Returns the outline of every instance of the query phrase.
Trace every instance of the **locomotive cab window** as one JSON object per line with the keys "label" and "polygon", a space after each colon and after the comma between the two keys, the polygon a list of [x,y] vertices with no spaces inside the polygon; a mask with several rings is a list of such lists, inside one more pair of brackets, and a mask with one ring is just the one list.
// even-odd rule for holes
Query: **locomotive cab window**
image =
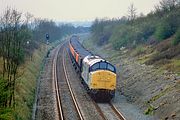
{"label": "locomotive cab window", "polygon": [[97,69],[108,70],[115,73],[116,71],[115,67],[109,63],[105,62],[99,62],[95,64],[90,67],[89,72],[99,70]]}
{"label": "locomotive cab window", "polygon": [[115,68],[110,64],[108,62],[107,69],[113,72],[116,72]]}
{"label": "locomotive cab window", "polygon": [[100,69],[106,69],[107,67],[107,63],[105,62],[100,62]]}
{"label": "locomotive cab window", "polygon": [[90,71],[94,71],[98,69],[99,69],[99,63],[95,63],[97,64],[92,65],[90,69]]}

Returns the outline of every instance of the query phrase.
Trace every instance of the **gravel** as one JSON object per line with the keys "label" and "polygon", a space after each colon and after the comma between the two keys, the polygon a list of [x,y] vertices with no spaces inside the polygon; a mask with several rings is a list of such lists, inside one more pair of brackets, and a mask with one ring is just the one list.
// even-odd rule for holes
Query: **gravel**
{"label": "gravel", "polygon": [[55,94],[54,89],[52,84],[52,62],[54,54],[54,51],[52,51],[50,55],[50,57],[45,59],[45,65],[43,71],[42,70],[40,78],[38,82],[37,97],[37,102],[35,108],[36,106],[35,118],[37,120],[51,120],[56,119],[57,115],[57,111],[55,105],[56,107]]}
{"label": "gravel", "polygon": [[106,103],[98,103],[98,105],[103,112],[107,119],[110,120],[119,120],[119,119],[112,109],[110,105]]}
{"label": "gravel", "polygon": [[152,117],[147,116],[142,113],[144,112],[139,109],[141,108],[139,108],[135,105],[129,102],[125,96],[121,95],[121,93],[117,92],[116,93],[114,100],[112,102],[116,107],[119,111],[121,111],[124,116],[127,120],[154,120],[154,118]]}

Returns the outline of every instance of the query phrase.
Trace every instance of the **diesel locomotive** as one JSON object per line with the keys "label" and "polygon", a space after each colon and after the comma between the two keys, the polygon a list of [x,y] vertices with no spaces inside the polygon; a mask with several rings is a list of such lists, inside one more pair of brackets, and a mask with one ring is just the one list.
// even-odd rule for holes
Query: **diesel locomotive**
{"label": "diesel locomotive", "polygon": [[84,48],[79,41],[79,37],[74,35],[70,38],[68,48],[69,46],[69,51],[70,57],[74,66],[82,81],[80,81],[84,84],[85,88],[90,95],[95,101],[106,102],[110,101],[115,95],[116,85],[116,68],[110,63],[99,56],[97,55],[92,54],[92,53]]}

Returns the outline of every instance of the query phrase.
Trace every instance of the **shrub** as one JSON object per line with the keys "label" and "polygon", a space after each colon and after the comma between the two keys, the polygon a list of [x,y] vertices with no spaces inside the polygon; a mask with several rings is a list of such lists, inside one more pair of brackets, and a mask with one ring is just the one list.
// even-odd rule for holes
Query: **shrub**
{"label": "shrub", "polygon": [[160,23],[158,27],[157,28],[156,32],[155,33],[155,37],[160,41],[164,40],[165,39],[170,37],[173,33],[171,29],[171,26],[167,23]]}
{"label": "shrub", "polygon": [[12,108],[5,108],[1,109],[0,107],[0,120],[15,120],[14,115],[13,117],[13,112],[14,112]]}
{"label": "shrub", "polygon": [[0,107],[3,107],[4,102],[5,103],[7,95],[8,95],[8,90],[6,88],[6,82],[0,75],[0,94],[1,92],[0,97]]}
{"label": "shrub", "polygon": [[134,51],[134,56],[140,55],[145,53],[145,49],[146,50],[144,46],[140,45],[136,47]]}
{"label": "shrub", "polygon": [[163,40],[165,41],[161,42],[155,46],[156,50],[160,52],[162,52],[168,50],[171,46],[172,48],[171,40],[173,39],[166,39],[168,40]]}
{"label": "shrub", "polygon": [[146,40],[154,33],[155,29],[153,26],[148,26],[148,25],[144,27],[142,31],[143,32],[143,36]]}
{"label": "shrub", "polygon": [[163,17],[162,20],[161,19],[159,25],[158,25],[155,33],[155,37],[160,41],[161,41],[170,37],[175,34],[175,33],[177,30],[179,22],[179,18],[180,18],[179,14],[175,12],[173,12],[168,15]]}
{"label": "shrub", "polygon": [[152,58],[147,61],[146,64],[154,64],[152,63],[157,62],[164,59],[166,60],[171,59],[174,57],[179,55],[180,53],[180,51],[179,46],[174,46],[176,47],[172,47],[168,49],[167,50],[162,52],[158,52],[152,56]]}
{"label": "shrub", "polygon": [[128,26],[122,25],[124,26],[118,26],[114,32],[110,39],[110,41],[115,49],[118,49],[122,47],[122,46],[126,46],[129,42],[131,39],[131,34],[130,36],[131,31],[132,31],[130,27]]}
{"label": "shrub", "polygon": [[180,42],[180,30],[179,28],[177,32],[176,32],[174,40],[172,41],[173,45],[178,45]]}
{"label": "shrub", "polygon": [[[155,27],[156,23],[153,22],[155,21],[152,21],[148,20],[150,21],[145,21],[144,23],[144,21],[138,24],[137,27],[138,28],[139,28],[142,34],[142,38],[140,39],[144,38],[144,40],[146,40],[151,36],[153,35],[155,31]],[[146,41],[141,41],[144,42]]]}
{"label": "shrub", "polygon": [[151,105],[148,105],[150,106],[145,110],[144,114],[145,112],[145,115],[152,115],[154,112],[155,108]]}

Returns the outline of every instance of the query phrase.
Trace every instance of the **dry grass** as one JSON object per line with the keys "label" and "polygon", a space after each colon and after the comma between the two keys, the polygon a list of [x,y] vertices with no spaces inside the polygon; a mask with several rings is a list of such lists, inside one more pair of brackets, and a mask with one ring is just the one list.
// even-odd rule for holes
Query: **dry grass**
{"label": "dry grass", "polygon": [[147,50],[146,46],[140,45],[138,46],[132,51],[131,55],[133,56],[137,56],[145,54],[146,50]]}
{"label": "dry grass", "polygon": [[170,60],[168,64],[163,65],[162,67],[167,70],[170,71],[177,73],[179,76],[180,74],[180,59],[173,59],[171,60]]}
{"label": "dry grass", "polygon": [[171,45],[172,41],[171,43],[172,38],[170,38],[168,39],[163,41],[156,45],[155,48],[157,51],[161,52],[165,51],[171,47],[172,47],[172,43]]}
{"label": "dry grass", "polygon": [[163,69],[174,72],[180,74],[180,62],[179,58],[180,54],[180,45],[174,46],[172,44],[172,39],[174,38],[170,38],[168,39],[163,41],[158,44],[154,47],[154,51],[153,54],[146,54],[142,57],[141,57],[140,61],[144,62],[145,64],[158,66],[162,68]]}
{"label": "dry grass", "polygon": [[23,66],[22,64],[20,71],[19,69],[19,73],[23,73],[23,75],[17,80],[16,93],[17,104],[16,107],[16,115],[17,119],[24,119],[22,120],[30,119],[31,117],[32,105],[33,107],[35,91],[36,83],[39,73],[42,67],[42,62],[45,55],[46,51],[42,50],[36,50],[33,55],[33,59],[31,60],[26,61],[26,62]]}

